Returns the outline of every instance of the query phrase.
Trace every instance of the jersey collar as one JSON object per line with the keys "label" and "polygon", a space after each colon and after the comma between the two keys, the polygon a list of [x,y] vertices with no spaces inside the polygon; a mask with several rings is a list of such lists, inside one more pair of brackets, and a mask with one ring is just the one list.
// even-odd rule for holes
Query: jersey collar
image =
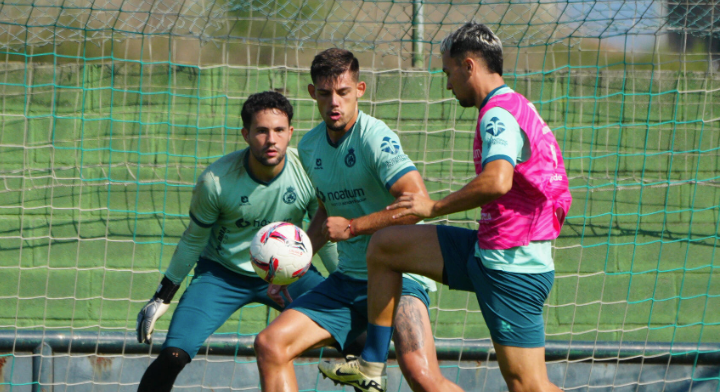
{"label": "jersey collar", "polygon": [[360,116],[363,114],[362,111],[358,111],[358,115],[355,122],[349,131],[344,134],[338,141],[337,143],[333,143],[331,139],[329,137],[326,125],[326,131],[325,133],[327,142],[330,146],[336,149],[347,139],[356,127],[357,127],[360,120]]}
{"label": "jersey collar", "polygon": [[267,182],[261,180],[255,177],[252,172],[249,165],[249,156],[251,153],[248,146],[245,151],[245,155],[243,159],[243,164],[250,178],[257,183],[265,186],[269,186],[271,184],[276,180],[281,177],[285,170],[288,165],[288,158],[287,149],[284,159],[284,164],[282,169],[280,173],[271,180]]}
{"label": "jersey collar", "polygon": [[479,108],[479,110],[482,110],[483,108],[487,103],[491,97],[501,89],[503,88],[507,88],[508,86],[505,84],[502,85],[492,90],[485,98]]}

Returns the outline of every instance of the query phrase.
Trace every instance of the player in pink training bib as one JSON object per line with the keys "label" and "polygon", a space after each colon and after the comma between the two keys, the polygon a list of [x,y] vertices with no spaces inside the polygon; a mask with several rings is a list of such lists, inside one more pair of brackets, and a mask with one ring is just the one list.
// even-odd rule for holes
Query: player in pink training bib
{"label": "player in pink training bib", "polygon": [[[527,246],[531,241],[550,240],[557,238],[571,202],[571,197],[568,187],[568,181],[560,149],[553,133],[539,115],[533,104],[520,94],[512,91],[506,93],[492,95],[481,108],[473,148],[482,150],[483,140],[481,133],[488,131],[480,128],[484,115],[494,108],[502,108],[515,118],[521,131],[529,143],[532,154],[526,161],[515,165],[512,186],[503,196],[482,206],[482,213],[486,218],[479,221],[478,246],[482,249],[507,249],[520,246]],[[481,160],[475,157],[474,161],[477,175],[481,174],[483,169]]]}
{"label": "player in pink training bib", "polygon": [[[447,85],[463,107],[477,107],[479,111],[473,154],[477,176],[461,189],[436,202],[421,194],[405,193],[387,208],[396,210],[395,219],[412,214],[421,218],[431,218],[482,207],[479,231],[454,227],[426,225],[389,227],[375,233],[368,247],[368,337],[371,330],[391,327],[404,272],[419,274],[447,284],[451,289],[475,292],[491,335],[501,371],[510,391],[560,391],[548,378],[545,362],[545,336],[542,309],[554,281],[554,266],[551,241],[558,237],[571,203],[568,180],[559,146],[551,130],[528,100],[505,85],[502,76],[502,46],[497,36],[485,25],[469,22],[448,36],[441,45],[443,69],[448,78]],[[379,356],[375,353],[366,353],[374,344],[370,340],[357,362],[338,366],[339,374],[357,374],[358,385],[363,385],[362,381],[376,379],[382,367],[371,359]]]}

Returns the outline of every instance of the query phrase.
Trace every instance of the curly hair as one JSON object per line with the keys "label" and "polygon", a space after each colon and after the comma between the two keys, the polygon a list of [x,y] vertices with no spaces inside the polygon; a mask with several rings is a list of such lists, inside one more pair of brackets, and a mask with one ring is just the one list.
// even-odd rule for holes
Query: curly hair
{"label": "curly hair", "polygon": [[241,112],[241,116],[243,123],[243,127],[249,130],[252,124],[253,115],[261,111],[269,109],[276,109],[284,113],[288,119],[288,123],[291,123],[293,115],[293,107],[284,95],[274,91],[266,91],[250,95],[243,105]]}

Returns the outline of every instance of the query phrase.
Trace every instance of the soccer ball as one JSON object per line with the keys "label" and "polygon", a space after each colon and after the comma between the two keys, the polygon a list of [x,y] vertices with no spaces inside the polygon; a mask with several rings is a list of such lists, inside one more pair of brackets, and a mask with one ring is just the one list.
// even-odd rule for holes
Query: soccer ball
{"label": "soccer ball", "polygon": [[300,228],[291,223],[283,222],[275,222],[265,226],[258,231],[252,240],[250,248],[251,263],[256,273],[267,282],[280,285],[287,285],[296,281],[305,274],[310,267],[313,253],[310,240],[306,233]]}

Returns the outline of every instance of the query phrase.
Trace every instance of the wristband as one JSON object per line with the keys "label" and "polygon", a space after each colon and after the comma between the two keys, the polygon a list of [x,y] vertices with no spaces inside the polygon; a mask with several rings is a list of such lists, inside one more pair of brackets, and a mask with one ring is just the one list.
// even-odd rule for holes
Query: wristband
{"label": "wristband", "polygon": [[351,237],[355,237],[357,236],[352,227],[352,223],[354,220],[355,219],[350,219],[348,226],[349,232],[350,230]]}
{"label": "wristband", "polygon": [[167,277],[163,277],[163,278],[158,287],[156,292],[153,297],[153,299],[161,299],[165,304],[169,304],[173,298],[180,286],[175,284]]}

